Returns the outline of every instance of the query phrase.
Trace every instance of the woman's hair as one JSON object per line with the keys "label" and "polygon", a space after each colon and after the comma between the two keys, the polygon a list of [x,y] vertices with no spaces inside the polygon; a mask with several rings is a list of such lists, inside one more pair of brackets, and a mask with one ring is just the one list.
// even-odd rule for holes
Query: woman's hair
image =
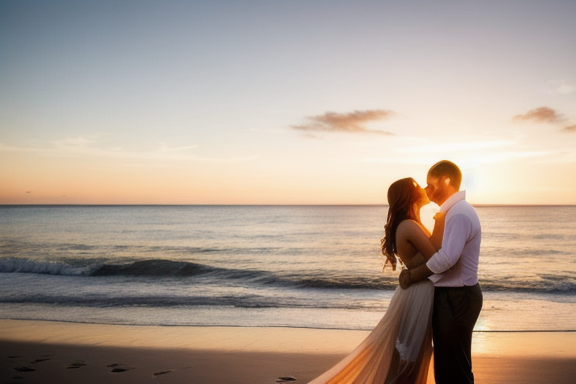
{"label": "woman's hair", "polygon": [[397,252],[396,239],[396,232],[399,225],[402,221],[408,219],[417,220],[418,215],[414,211],[414,204],[419,196],[417,189],[417,185],[413,178],[405,178],[392,183],[389,188],[387,197],[389,206],[387,217],[387,221],[384,228],[385,234],[381,241],[382,254],[387,258],[385,265],[389,262],[395,271],[397,262],[396,257]]}

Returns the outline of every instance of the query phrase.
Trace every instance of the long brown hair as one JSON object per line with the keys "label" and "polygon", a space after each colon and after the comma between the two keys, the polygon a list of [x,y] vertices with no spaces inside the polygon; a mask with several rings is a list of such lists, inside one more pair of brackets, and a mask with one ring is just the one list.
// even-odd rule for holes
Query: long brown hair
{"label": "long brown hair", "polygon": [[399,225],[403,220],[409,219],[418,221],[418,216],[414,209],[414,204],[418,197],[417,184],[413,178],[404,178],[393,183],[389,186],[387,197],[389,206],[387,217],[387,221],[384,228],[385,234],[381,241],[382,254],[387,258],[385,265],[389,263],[395,271],[397,262],[396,257],[397,252],[396,239],[396,232]]}

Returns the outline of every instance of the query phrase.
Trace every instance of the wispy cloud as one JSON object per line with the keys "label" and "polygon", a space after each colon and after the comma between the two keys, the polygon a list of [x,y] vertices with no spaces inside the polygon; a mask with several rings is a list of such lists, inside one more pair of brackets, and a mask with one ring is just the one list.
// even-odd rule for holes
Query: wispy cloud
{"label": "wispy cloud", "polygon": [[561,121],[564,119],[563,116],[554,110],[548,107],[538,107],[540,108],[533,109],[529,111],[524,114],[520,114],[513,117],[513,121],[528,121],[550,123],[556,123]]}
{"label": "wispy cloud", "polygon": [[327,112],[321,115],[307,117],[307,122],[303,124],[290,126],[294,129],[306,132],[331,132],[354,133],[364,133],[386,135],[392,135],[392,133],[387,131],[367,129],[365,125],[371,122],[390,119],[396,113],[386,110],[365,110],[363,111],[356,111],[348,113]]}
{"label": "wispy cloud", "polygon": [[233,163],[247,161],[255,159],[260,155],[250,155],[242,157],[215,157],[201,156],[191,152],[200,146],[197,145],[189,145],[172,147],[163,142],[158,143],[157,147],[144,151],[131,151],[118,147],[108,147],[103,145],[99,140],[99,135],[94,135],[90,136],[82,136],[68,137],[48,142],[51,145],[44,147],[13,147],[0,142],[0,152],[21,152],[34,153],[46,156],[75,157],[93,157],[115,159],[126,161],[136,161],[139,163],[129,163],[128,165],[133,166],[140,165],[142,161],[190,161],[216,163]]}
{"label": "wispy cloud", "polygon": [[0,152],[20,152],[24,153],[25,152],[40,152],[43,150],[38,148],[24,147],[19,147],[7,145],[3,143],[0,143]]}
{"label": "wispy cloud", "polygon": [[[479,154],[462,153],[458,154],[456,153],[449,156],[443,156],[453,158],[462,168],[470,168],[484,164],[497,163],[522,159],[541,159],[552,153],[548,151],[503,151],[501,152],[491,152]],[[406,158],[398,156],[397,157],[375,158],[366,158],[361,160],[362,162],[373,163],[400,164],[415,164],[419,165],[432,164],[440,157],[421,155]]]}
{"label": "wispy cloud", "polygon": [[569,133],[576,133],[576,125],[572,125],[570,126],[564,127],[562,130],[562,132]]}
{"label": "wispy cloud", "polygon": [[465,152],[482,150],[495,149],[514,145],[514,141],[504,140],[493,140],[491,141],[466,141],[447,143],[435,143],[437,144],[427,143],[423,145],[406,147],[397,149],[398,152],[407,153],[431,153],[454,152]]}
{"label": "wispy cloud", "polygon": [[475,167],[483,164],[500,163],[521,160],[528,160],[540,162],[555,154],[548,150],[544,150],[520,147],[518,142],[509,140],[475,141],[460,141],[448,143],[432,142],[421,140],[411,145],[395,148],[389,156],[365,158],[361,162],[374,163],[397,164],[415,164],[419,165],[432,164],[440,158],[450,158],[466,169]]}
{"label": "wispy cloud", "polygon": [[54,153],[70,154],[68,155],[77,154],[104,157],[121,157],[125,154],[120,147],[112,148],[103,146],[100,142],[101,135],[97,134],[92,135],[80,136],[71,136],[51,141],[52,147],[44,150]]}
{"label": "wispy cloud", "polygon": [[576,92],[576,87],[568,83],[564,80],[549,80],[545,85],[547,93],[552,94],[562,94],[566,95]]}

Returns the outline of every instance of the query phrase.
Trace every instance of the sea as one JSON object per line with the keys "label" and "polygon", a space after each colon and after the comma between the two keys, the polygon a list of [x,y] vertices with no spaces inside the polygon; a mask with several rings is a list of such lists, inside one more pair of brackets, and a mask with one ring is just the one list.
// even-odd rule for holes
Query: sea
{"label": "sea", "polygon": [[[303,328],[369,330],[376,325],[385,312],[398,284],[398,272],[384,267],[380,244],[388,206],[129,206],[0,206],[0,319],[17,319],[106,324],[176,326],[294,327]],[[477,206],[483,230],[479,272],[480,283],[484,293],[484,304],[475,332],[543,332],[576,331],[576,206]],[[423,222],[430,227],[436,207],[429,205],[422,210]]]}

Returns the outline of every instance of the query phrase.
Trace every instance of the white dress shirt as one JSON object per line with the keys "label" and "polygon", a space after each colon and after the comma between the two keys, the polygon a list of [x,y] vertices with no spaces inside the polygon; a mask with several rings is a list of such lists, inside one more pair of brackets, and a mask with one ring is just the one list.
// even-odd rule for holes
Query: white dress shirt
{"label": "white dress shirt", "polygon": [[475,285],[478,281],[478,267],[481,238],[481,227],[479,219],[475,210],[465,199],[466,195],[465,191],[459,191],[446,200],[440,208],[440,212],[446,212],[445,227],[441,249],[432,256],[426,264],[431,271],[436,273],[428,278],[438,287],[458,287]]}

